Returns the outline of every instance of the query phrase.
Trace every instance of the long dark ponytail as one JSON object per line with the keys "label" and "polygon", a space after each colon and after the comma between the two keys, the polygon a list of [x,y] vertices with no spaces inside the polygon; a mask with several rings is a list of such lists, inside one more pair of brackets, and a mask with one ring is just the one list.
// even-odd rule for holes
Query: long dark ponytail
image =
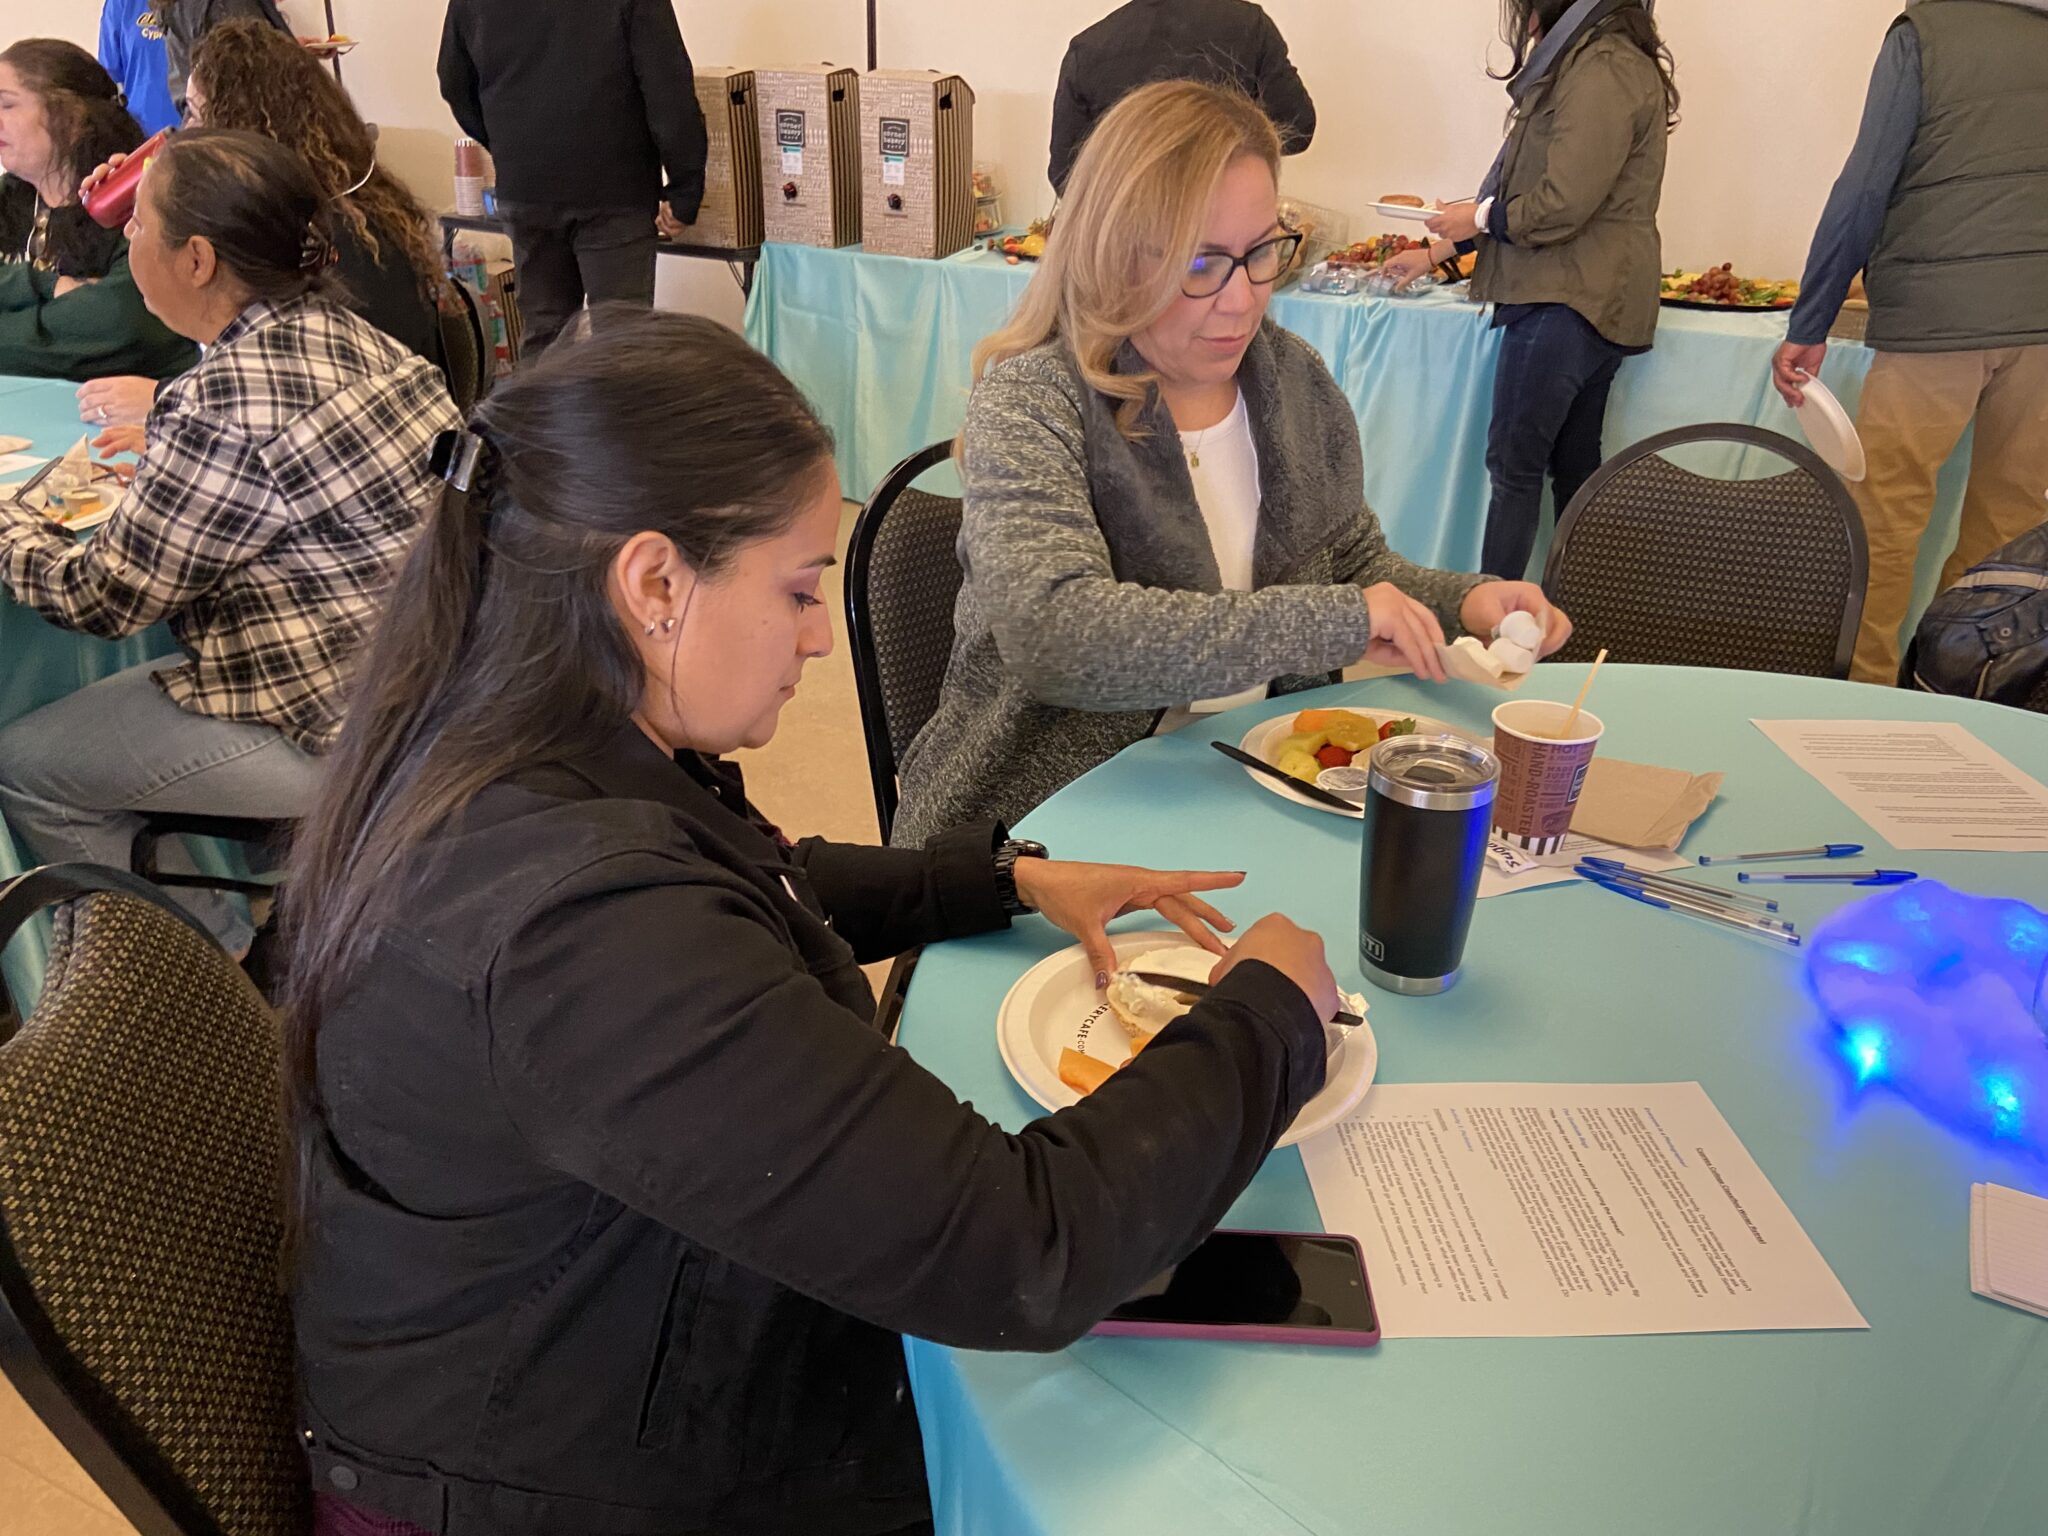
{"label": "long dark ponytail", "polygon": [[710,320],[670,313],[597,311],[591,326],[497,386],[472,415],[472,429],[487,443],[475,492],[446,491],[399,576],[358,670],[348,717],[313,810],[301,823],[284,889],[286,1083],[303,1170],[320,1117],[316,1054],[320,1027],[423,863],[432,835],[486,786],[520,768],[582,756],[627,724],[644,694],[646,671],[609,594],[609,571],[620,548],[644,529],[665,534],[699,576],[715,579],[741,545],[786,530],[830,467],[831,437],[792,384],[733,332]]}
{"label": "long dark ponytail", "polygon": [[[1617,30],[1655,63],[1663,87],[1667,128],[1675,128],[1680,119],[1681,96],[1675,78],[1675,60],[1647,4],[1625,4],[1600,24],[1602,30]],[[1501,0],[1501,36],[1513,54],[1505,70],[1488,72],[1496,79],[1511,81],[1522,73],[1536,45],[1538,31],[1546,33],[1556,26],[1575,0]]]}

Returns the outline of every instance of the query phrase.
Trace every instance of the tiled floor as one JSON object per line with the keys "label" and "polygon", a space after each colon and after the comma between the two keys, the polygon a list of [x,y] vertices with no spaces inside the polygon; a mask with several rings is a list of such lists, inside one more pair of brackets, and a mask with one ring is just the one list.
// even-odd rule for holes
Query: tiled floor
{"label": "tiled floor", "polygon": [[[850,665],[845,649],[836,570],[826,578],[840,644],[831,656],[809,666],[797,697],[786,707],[777,739],[766,749],[742,755],[752,798],[791,835],[824,835],[846,840],[873,841],[876,825]],[[132,1530],[5,1382],[0,1380],[0,1532],[7,1536],[133,1536]],[[842,555],[854,508],[842,524]]]}

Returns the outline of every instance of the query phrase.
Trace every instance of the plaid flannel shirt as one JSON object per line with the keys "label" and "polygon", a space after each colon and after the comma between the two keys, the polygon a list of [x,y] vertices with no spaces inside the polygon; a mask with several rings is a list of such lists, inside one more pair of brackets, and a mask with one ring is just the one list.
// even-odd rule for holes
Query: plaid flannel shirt
{"label": "plaid flannel shirt", "polygon": [[147,424],[147,446],[135,479],[113,517],[85,542],[35,514],[10,505],[0,510],[0,576],[19,599],[56,624],[107,638],[129,636],[164,618],[189,659],[156,674],[172,701],[197,714],[274,726],[305,751],[321,753],[339,732],[352,663],[439,488],[426,466],[434,434],[460,424],[439,371],[356,316],[323,299],[253,303],[224,330],[194,369],[164,385]]}

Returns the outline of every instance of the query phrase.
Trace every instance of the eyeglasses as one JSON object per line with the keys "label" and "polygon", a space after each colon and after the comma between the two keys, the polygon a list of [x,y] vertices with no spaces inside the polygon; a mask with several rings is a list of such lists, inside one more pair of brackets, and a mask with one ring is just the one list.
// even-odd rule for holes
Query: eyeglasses
{"label": "eyeglasses", "polygon": [[1228,285],[1238,268],[1242,267],[1251,283],[1261,286],[1271,285],[1290,267],[1303,241],[1303,235],[1289,232],[1256,245],[1239,257],[1220,252],[1199,252],[1190,263],[1182,283],[1182,293],[1189,298],[1206,298],[1218,294]]}

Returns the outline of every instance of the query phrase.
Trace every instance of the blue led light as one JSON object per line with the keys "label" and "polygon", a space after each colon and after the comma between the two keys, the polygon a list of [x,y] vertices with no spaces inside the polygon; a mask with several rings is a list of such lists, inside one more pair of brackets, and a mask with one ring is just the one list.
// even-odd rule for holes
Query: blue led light
{"label": "blue led light", "polygon": [[1842,1062],[1858,1089],[1881,1085],[1954,1130],[2048,1154],[2048,1062],[2048,1020],[2034,1013],[2048,965],[2048,916],[2021,903],[1961,894],[1935,882],[1921,881],[1844,908],[1817,930],[1808,953],[1808,976],[1814,995],[1834,1032]]}
{"label": "blue led light", "polygon": [[2024,1119],[2022,1101],[2013,1079],[2005,1074],[1999,1073],[1987,1076],[1983,1083],[1985,1098],[1989,1106],[1994,1128],[2002,1135],[2017,1135],[2023,1127]]}
{"label": "blue led light", "polygon": [[1855,967],[1873,974],[1891,974],[1902,968],[1903,958],[1884,945],[1865,941],[1852,941],[1829,945],[1824,952],[1827,959],[1836,963]]}
{"label": "blue led light", "polygon": [[1885,1034],[1881,1028],[1865,1026],[1850,1030],[1846,1037],[1846,1050],[1860,1087],[1885,1073],[1887,1055]]}

